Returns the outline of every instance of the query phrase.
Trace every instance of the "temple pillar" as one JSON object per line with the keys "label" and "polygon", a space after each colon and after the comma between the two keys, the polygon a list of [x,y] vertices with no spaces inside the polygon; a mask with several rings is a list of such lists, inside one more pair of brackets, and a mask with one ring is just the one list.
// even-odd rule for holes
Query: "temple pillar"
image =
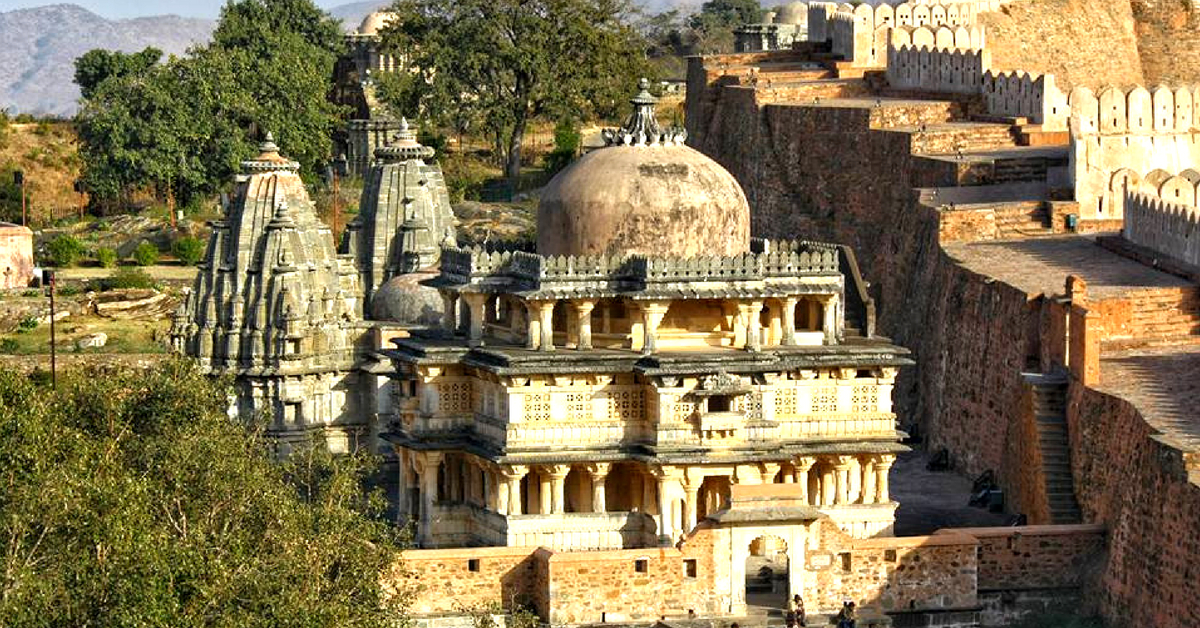
{"label": "temple pillar", "polygon": [[761,319],[762,301],[753,301],[740,307],[746,319],[746,341],[745,348],[749,351],[755,352],[760,350],[762,345],[762,334]]}
{"label": "temple pillar", "polygon": [[838,457],[835,462],[836,482],[836,490],[835,503],[838,505],[845,505],[849,503],[849,480],[850,466],[848,457]]}
{"label": "temple pillar", "polygon": [[506,484],[507,491],[501,491],[501,500],[500,504],[501,514],[510,515],[523,515],[520,486],[521,480],[526,476],[528,469],[523,466],[509,466],[502,469]]}
{"label": "temple pillar", "polygon": [[553,503],[553,497],[550,474],[546,468],[541,468],[538,473],[540,506],[538,514],[546,515],[552,513]]}
{"label": "temple pillar", "polygon": [[825,338],[826,344],[836,344],[837,340],[837,307],[838,299],[836,295],[832,295],[824,302],[824,314],[822,328]]}
{"label": "temple pillar", "polygon": [[871,504],[875,503],[876,497],[876,483],[875,456],[866,456],[861,461],[862,482],[861,503],[866,504]]}
{"label": "temple pillar", "polygon": [[418,529],[418,541],[426,546],[432,543],[432,532],[431,527],[433,516],[433,511],[438,488],[437,482],[438,470],[443,455],[439,452],[425,452],[420,458],[420,467],[419,471],[421,478],[421,504],[420,521]]}
{"label": "temple pillar", "polygon": [[461,296],[467,305],[469,312],[468,344],[472,347],[478,347],[483,345],[484,322],[486,311],[487,295],[478,293],[468,293]]}
{"label": "temple pillar", "polygon": [[796,344],[796,321],[795,314],[798,298],[794,297],[788,297],[782,300],[783,306],[783,326],[782,333],[783,335],[782,344],[788,346],[792,346]]}
{"label": "temple pillar", "polygon": [[670,305],[661,303],[644,303],[641,308],[643,319],[644,340],[642,346],[642,354],[651,354],[657,350],[657,337],[658,329]]}
{"label": "temple pillar", "polygon": [[642,512],[649,514],[653,514],[654,510],[655,495],[655,484],[653,475],[648,473],[642,476]]}
{"label": "temple pillar", "polygon": [[815,463],[815,459],[808,457],[799,457],[794,462],[795,469],[794,473],[796,481],[800,486],[801,499],[807,504],[812,504],[813,502],[808,493],[809,487],[808,476],[811,469]]}
{"label": "temple pillar", "polygon": [[456,331],[458,327],[458,300],[459,298],[457,294],[449,291],[441,291],[441,296],[443,300],[443,319],[442,321],[443,329],[452,333]]}
{"label": "temple pillar", "polygon": [[669,482],[671,478],[664,473],[660,472],[656,476],[657,482],[657,500],[658,504],[657,519],[659,535],[660,539],[668,539],[674,542],[675,534],[673,527],[673,515],[669,493]]}
{"label": "temple pillar", "polygon": [[827,466],[820,475],[820,488],[821,506],[830,506],[834,504],[835,500],[835,492],[836,486],[834,477],[835,473],[833,466]]}
{"label": "temple pillar", "polygon": [[526,348],[532,350],[539,349],[541,342],[541,328],[539,316],[539,304],[535,302],[526,302]]}
{"label": "temple pillar", "polygon": [[553,301],[538,302],[538,309],[540,328],[540,345],[539,350],[547,352],[555,351],[553,333],[553,313],[555,302]]}
{"label": "temple pillar", "polygon": [[895,457],[892,455],[883,455],[874,464],[876,479],[876,502],[882,504],[890,503],[889,486],[889,471],[894,462]]}
{"label": "temple pillar", "polygon": [[398,498],[396,523],[402,526],[406,523],[411,514],[411,506],[409,498],[412,482],[412,472],[407,450],[400,447],[394,447],[398,463]]}
{"label": "temple pillar", "polygon": [[592,463],[588,468],[592,482],[592,511],[595,513],[602,513],[606,512],[606,503],[605,490],[606,478],[611,466],[609,463]]}
{"label": "temple pillar", "polygon": [[782,330],[783,326],[782,317],[782,304],[777,300],[772,300],[767,302],[769,327],[766,333],[763,344],[768,345],[777,345],[782,344]]}
{"label": "temple pillar", "polygon": [[576,349],[581,350],[588,350],[592,348],[591,314],[595,306],[595,301],[589,300],[579,300],[570,302],[576,318],[576,323],[575,327],[577,331]]}
{"label": "temple pillar", "polygon": [[683,484],[684,497],[683,502],[683,519],[685,529],[682,531],[686,534],[694,530],[698,522],[698,498],[700,484]]}
{"label": "temple pillar", "polygon": [[552,495],[551,512],[554,514],[561,514],[565,513],[565,478],[570,470],[570,465],[554,465],[546,468],[550,478]]}
{"label": "temple pillar", "polygon": [[767,484],[773,484],[781,469],[781,464],[772,462],[762,463],[762,483]]}

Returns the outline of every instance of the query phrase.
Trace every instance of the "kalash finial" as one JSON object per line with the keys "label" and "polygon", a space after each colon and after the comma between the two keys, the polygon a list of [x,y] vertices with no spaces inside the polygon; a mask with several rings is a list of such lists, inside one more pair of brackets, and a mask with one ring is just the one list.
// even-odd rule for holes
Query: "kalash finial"
{"label": "kalash finial", "polygon": [[654,113],[658,99],[649,92],[650,82],[647,78],[641,78],[638,83],[638,92],[630,101],[634,108],[632,115],[620,129],[603,129],[602,136],[608,146],[637,146],[680,145],[686,140],[686,131],[676,127],[661,128]]}
{"label": "kalash finial", "polygon": [[273,133],[268,131],[259,146],[259,155],[252,159],[241,162],[243,170],[248,174],[270,171],[283,170],[298,171],[299,164],[282,156],[279,147],[275,144]]}
{"label": "kalash finial", "polygon": [[375,156],[378,160],[388,163],[395,163],[401,161],[428,159],[434,155],[435,150],[419,143],[406,117],[401,117],[399,128],[393,140],[386,145],[376,149]]}

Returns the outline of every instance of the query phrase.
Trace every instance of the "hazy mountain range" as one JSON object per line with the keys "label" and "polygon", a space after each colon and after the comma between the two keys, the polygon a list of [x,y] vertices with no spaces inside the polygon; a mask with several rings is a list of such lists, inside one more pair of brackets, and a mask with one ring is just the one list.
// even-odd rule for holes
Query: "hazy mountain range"
{"label": "hazy mountain range", "polygon": [[[170,15],[110,20],[74,4],[57,4],[0,13],[0,106],[14,113],[50,114],[68,117],[76,111],[79,92],[73,81],[73,61],[90,49],[101,48],[131,52],[152,46],[171,54],[181,54],[193,45],[208,42],[215,21]],[[370,0],[336,6],[328,9],[331,14],[343,20],[348,30],[355,29],[365,16],[375,9],[389,5],[389,1]],[[702,0],[637,0],[651,13],[674,7],[691,8],[699,5]]]}

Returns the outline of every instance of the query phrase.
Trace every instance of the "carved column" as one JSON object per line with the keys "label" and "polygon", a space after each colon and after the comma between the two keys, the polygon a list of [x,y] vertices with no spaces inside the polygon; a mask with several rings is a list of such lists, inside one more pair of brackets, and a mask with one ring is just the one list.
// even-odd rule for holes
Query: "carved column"
{"label": "carved column", "polygon": [[771,484],[775,483],[775,478],[779,474],[781,467],[781,463],[769,462],[761,464],[762,482],[764,484]]}
{"label": "carved column", "polygon": [[412,482],[412,473],[408,450],[395,445],[394,450],[398,460],[398,480],[399,484],[398,491],[397,517],[396,522],[402,526],[406,524],[411,514],[412,509],[409,499]]}
{"label": "carved column", "polygon": [[469,321],[468,344],[473,347],[477,347],[483,344],[484,323],[486,310],[487,295],[478,293],[467,293],[462,296],[469,309]]}
{"label": "carved column", "polygon": [[539,499],[540,503],[539,514],[545,515],[551,513],[553,508],[553,497],[550,474],[548,468],[541,468],[538,473],[539,487]]}
{"label": "carved column", "polygon": [[762,344],[762,334],[761,319],[762,301],[753,301],[743,307],[743,312],[747,322],[746,347],[747,351],[760,351]]}
{"label": "carved column", "polygon": [[452,333],[458,329],[458,294],[448,291],[441,291],[441,296],[443,300],[443,328]]}
{"label": "carved column", "polygon": [[554,344],[553,313],[555,301],[546,301],[538,303],[538,308],[540,327],[540,351],[550,352],[555,350]]}
{"label": "carved column", "polygon": [[539,304],[536,302],[526,302],[526,348],[532,350],[539,349],[541,341],[541,329],[539,317]]}
{"label": "carved column", "polygon": [[838,299],[836,295],[831,295],[824,305],[824,320],[822,326],[826,344],[836,344],[837,340],[837,307]]}
{"label": "carved column", "polygon": [[606,512],[606,501],[605,490],[606,478],[611,466],[609,463],[593,463],[588,468],[592,482],[592,511],[596,513],[602,513]]}
{"label": "carved column", "polygon": [[576,327],[578,336],[576,346],[577,350],[588,350],[592,348],[591,314],[595,306],[595,301],[589,300],[572,301],[572,304],[576,318]]}
{"label": "carved column", "polygon": [[850,480],[849,476],[850,470],[850,462],[848,457],[837,457],[835,460],[836,484],[836,492],[835,503],[838,505],[845,505],[849,503],[848,497]]}
{"label": "carved column", "polygon": [[866,504],[871,504],[875,503],[876,495],[876,484],[875,480],[876,476],[875,464],[876,456],[866,456],[861,459],[862,483],[862,498],[861,503]]}
{"label": "carved column", "polygon": [[833,466],[826,466],[820,476],[820,506],[832,506],[835,502],[836,487],[835,478],[835,472]]}
{"label": "carved column", "polygon": [[667,539],[674,540],[675,534],[673,527],[673,514],[669,497],[669,482],[671,478],[666,474],[660,471],[657,475],[657,490],[658,512],[657,519],[660,539]]}
{"label": "carved column", "polygon": [[527,473],[528,469],[523,466],[510,466],[502,468],[507,490],[501,490],[500,506],[501,514],[512,515],[523,515],[523,507],[520,489],[520,483]]}
{"label": "carved column", "polygon": [[683,516],[685,528],[684,533],[689,533],[694,530],[698,522],[698,495],[700,486],[699,483],[687,483],[683,485],[684,496],[683,507]]}
{"label": "carved column", "polygon": [[656,303],[644,303],[641,308],[642,312],[644,328],[644,340],[642,348],[642,354],[651,354],[657,350],[657,338],[658,328],[666,313],[668,308],[668,304]]}
{"label": "carved column", "polygon": [[782,343],[787,346],[792,346],[796,344],[796,327],[795,312],[798,301],[798,297],[788,297],[782,300],[783,308],[783,338]]}
{"label": "carved column", "polygon": [[419,472],[421,476],[421,508],[418,535],[419,542],[427,546],[432,544],[432,533],[431,526],[434,506],[438,488],[437,484],[438,470],[442,457],[441,452],[425,452],[420,458]]}
{"label": "carved column", "polygon": [[795,460],[795,477],[796,481],[800,486],[800,492],[802,500],[807,504],[812,504],[813,502],[808,493],[809,486],[808,477],[809,472],[815,463],[815,459],[808,457],[800,457]]}
{"label": "carved column", "polygon": [[895,459],[893,455],[883,455],[876,461],[874,465],[876,472],[876,502],[882,504],[890,503],[889,486],[889,480],[888,476],[890,469],[893,464]]}
{"label": "carved column", "polygon": [[570,465],[554,465],[546,468],[550,478],[552,495],[551,512],[554,514],[560,514],[565,513],[565,478],[570,470]]}

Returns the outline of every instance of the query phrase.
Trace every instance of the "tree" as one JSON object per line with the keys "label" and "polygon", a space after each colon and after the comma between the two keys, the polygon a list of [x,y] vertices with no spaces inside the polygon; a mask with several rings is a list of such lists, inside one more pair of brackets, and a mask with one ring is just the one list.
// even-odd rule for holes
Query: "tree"
{"label": "tree", "polygon": [[520,173],[521,144],[530,121],[540,116],[610,116],[623,107],[638,77],[648,73],[644,39],[627,23],[631,10],[627,0],[398,0],[391,9],[399,15],[382,34],[384,48],[409,55],[408,63],[423,79],[409,82],[419,95],[424,111],[444,124],[461,127],[467,113],[472,127],[492,131],[508,178],[515,182]]}
{"label": "tree", "polygon": [[79,85],[83,98],[91,98],[99,85],[109,78],[143,74],[159,62],[163,54],[161,50],[150,46],[141,51],[134,53],[96,49],[89,51],[75,61],[74,81]]}
{"label": "tree", "polygon": [[0,370],[0,526],[6,549],[0,557],[0,625],[16,628],[28,626],[327,626],[384,627],[402,619],[406,595],[387,596],[380,576],[394,567],[404,538],[382,518],[383,497],[360,489],[374,462],[366,455],[334,456],[316,442],[279,465],[271,458],[257,423],[248,427],[225,416],[229,391],[224,382],[213,382],[185,361],[169,361],[151,369],[59,374],[57,391],[10,370]]}
{"label": "tree", "polygon": [[691,27],[698,31],[708,31],[716,28],[731,30],[745,24],[761,22],[764,11],[757,0],[708,0],[701,5],[700,11],[693,15],[690,20]]}
{"label": "tree", "polygon": [[312,180],[329,155],[331,134],[338,121],[338,108],[326,99],[339,40],[336,23],[308,0],[241,0],[225,5],[211,45],[192,49],[188,55],[144,67],[120,54],[94,50],[76,61],[76,78],[86,92],[77,121],[84,167],[83,180],[96,202],[123,202],[132,190],[147,189],[186,205],[221,188],[238,169],[239,162],[254,155],[255,146],[268,130],[274,133],[287,155],[301,164],[303,174]]}

